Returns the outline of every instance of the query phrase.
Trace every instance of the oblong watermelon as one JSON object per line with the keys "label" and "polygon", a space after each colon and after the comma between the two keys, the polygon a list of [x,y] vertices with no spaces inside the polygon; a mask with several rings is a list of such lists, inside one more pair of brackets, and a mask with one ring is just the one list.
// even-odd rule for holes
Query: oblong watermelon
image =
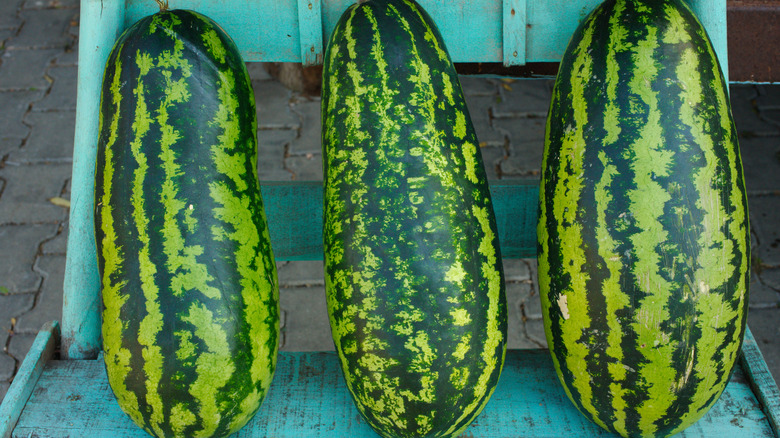
{"label": "oblong watermelon", "polygon": [[122,409],[142,428],[158,437],[184,436],[193,437],[226,436],[243,426],[257,411],[271,382],[276,360],[279,327],[278,290],[276,271],[256,173],[257,147],[255,102],[246,68],[233,42],[217,24],[192,10],[163,11],[140,20],[124,32],[112,49],[105,71],[101,97],[95,201],[95,222],[104,309],[102,331],[108,380]]}
{"label": "oblong watermelon", "polygon": [[388,437],[452,437],[467,427],[486,404],[497,383],[503,363],[506,341],[506,305],[501,257],[489,190],[478,144],[455,70],[440,36],[430,17],[415,2],[399,0],[371,0],[351,6],[339,20],[328,44],[323,71],[324,240],[327,301],[333,337],[347,385],[360,412],[380,435]]}
{"label": "oblong watermelon", "polygon": [[723,391],[738,356],[745,328],[750,262],[748,211],[741,160],[726,85],[713,49],[701,24],[683,1],[642,1],[608,0],[590,14],[573,36],[561,62],[547,123],[539,206],[538,239],[539,278],[546,333],[553,361],[566,393],[584,415],[605,428],[625,436],[667,436],[685,428],[704,415]]}

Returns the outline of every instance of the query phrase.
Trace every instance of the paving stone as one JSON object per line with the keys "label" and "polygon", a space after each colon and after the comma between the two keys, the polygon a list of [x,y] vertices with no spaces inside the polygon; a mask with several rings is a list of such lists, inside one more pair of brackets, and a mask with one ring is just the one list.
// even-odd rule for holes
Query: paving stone
{"label": "paving stone", "polygon": [[273,80],[273,79],[264,67],[264,63],[260,62],[246,62],[246,66],[250,77],[252,81],[258,81]]}
{"label": "paving stone", "polygon": [[292,129],[273,129],[269,130],[259,130],[258,135],[259,139],[258,154],[258,176],[261,181],[290,181],[294,175],[284,167],[284,163],[287,147],[297,135],[297,131]]}
{"label": "paving stone", "polygon": [[57,162],[62,163],[71,163],[73,155],[75,120],[75,110],[40,112],[34,111],[27,114],[25,122],[33,126],[31,134],[21,149],[10,153],[7,161],[14,163],[29,164]]}
{"label": "paving stone", "polygon": [[777,127],[777,129],[773,135],[773,137],[780,137],[780,105],[771,107],[760,108],[761,119]]}
{"label": "paving stone", "polygon": [[0,226],[0,276],[0,283],[3,293],[17,294],[38,291],[42,281],[42,275],[33,270],[38,247],[41,242],[54,235],[56,231],[56,225],[48,224],[44,225],[14,225]]}
{"label": "paving stone", "polygon": [[540,298],[538,291],[538,284],[535,284],[528,282],[530,289],[522,304],[523,315],[528,319],[542,319],[543,317]]}
{"label": "paving stone", "polygon": [[312,287],[310,288],[281,288],[280,293],[280,308],[287,310],[284,332],[285,332],[284,351],[330,351],[334,350],[327,311],[325,291],[324,287]]}
{"label": "paving stone", "polygon": [[745,183],[748,193],[759,191],[769,191],[780,190],[780,181],[777,177],[780,172],[780,136],[771,141],[766,138],[740,138],[739,142],[743,164]]}
{"label": "paving stone", "polygon": [[780,196],[753,196],[748,199],[750,214],[749,214],[752,232],[757,236],[758,246],[753,248],[755,259],[753,262],[773,267],[780,267],[780,226]]}
{"label": "paving stone", "polygon": [[18,16],[18,13],[22,6],[24,0],[2,0],[0,3],[0,28],[16,28],[22,23]]}
{"label": "paving stone", "polygon": [[8,354],[20,362],[24,360],[34,341],[36,334],[13,333],[8,344]]}
{"label": "paving stone", "polygon": [[19,16],[24,22],[18,35],[10,40],[7,45],[8,49],[31,48],[63,48],[73,43],[72,39],[68,34],[69,25],[78,11],[68,8],[49,9],[23,9]]}
{"label": "paving stone", "polygon": [[293,112],[300,118],[300,128],[298,138],[294,139],[288,151],[291,155],[304,155],[321,153],[322,148],[321,135],[321,123],[320,98],[307,98],[299,97],[293,100],[292,108]]}
{"label": "paving stone", "polygon": [[521,303],[528,291],[527,285],[516,283],[508,283],[506,286],[507,310],[507,348],[512,349],[522,348],[529,342],[524,333],[521,309]]}
{"label": "paving stone", "polygon": [[[0,225],[11,224],[59,223],[66,218],[68,213],[67,209],[52,204],[49,199],[60,196],[66,181],[70,178],[72,165],[68,164],[50,164],[46,165],[7,165],[0,170],[0,177],[7,182],[0,198]],[[49,236],[55,234],[50,232]]]}
{"label": "paving stone", "polygon": [[31,311],[20,316],[17,320],[15,331],[23,333],[36,333],[47,322],[54,320],[62,320],[63,287],[65,264],[65,256],[40,256],[37,261],[36,265],[36,269],[44,274],[44,280],[34,308]]}
{"label": "paving stone", "polygon": [[494,118],[509,118],[524,117],[530,114],[541,118],[545,118],[548,111],[552,96],[552,88],[554,81],[546,79],[537,79],[529,80],[518,80],[511,82],[503,81],[499,89],[501,96],[500,102],[494,107],[493,114]]}
{"label": "paving stone", "polygon": [[510,152],[506,158],[499,163],[499,171],[503,178],[515,178],[522,177],[539,178],[541,169],[543,151],[537,151],[537,149],[542,149],[538,143],[534,142],[528,142],[515,148],[510,148]]}
{"label": "paving stone", "polygon": [[757,91],[756,104],[759,109],[764,108],[780,108],[780,86],[777,84],[756,84],[755,87]]}
{"label": "paving stone", "polygon": [[500,163],[506,158],[507,154],[506,148],[503,146],[485,146],[480,148],[480,150],[483,160],[483,164],[489,181],[495,180],[501,178],[500,171]]}
{"label": "paving stone", "polygon": [[[4,46],[4,42],[15,36],[19,30],[15,27],[17,26],[11,27],[0,27],[0,53],[2,53]],[[2,61],[0,58],[0,64]]]}
{"label": "paving stone", "polygon": [[460,75],[459,80],[464,94],[467,98],[470,96],[496,96],[499,94],[498,87],[499,80],[495,79],[475,76]]}
{"label": "paving stone", "polygon": [[509,154],[500,164],[500,173],[502,177],[531,176],[538,176],[540,172],[544,148],[544,139],[545,119],[539,118],[516,118],[512,119],[500,119],[494,120],[495,126],[509,137]]}
{"label": "paving stone", "polygon": [[530,269],[527,263],[524,259],[505,259],[503,261],[503,265],[506,282],[530,282],[531,278],[530,275]]}
{"label": "paving stone", "polygon": [[298,116],[291,111],[289,102],[292,97],[292,92],[275,80],[265,80],[261,81],[252,81],[255,96],[258,119],[258,129],[297,129],[301,126]]}
{"label": "paving stone", "polygon": [[324,268],[323,261],[319,260],[315,261],[289,261],[277,263],[277,273],[280,287],[286,288],[306,286],[324,286]]}
{"label": "paving stone", "polygon": [[529,319],[525,321],[524,326],[526,335],[530,342],[530,346],[522,348],[540,348],[547,349],[548,345],[544,329],[544,324],[542,319]]}
{"label": "paving stone", "polygon": [[750,286],[750,299],[752,305],[755,302],[780,304],[780,268],[766,268],[760,270],[760,274],[753,273]]}
{"label": "paving stone", "polygon": [[502,132],[508,136],[510,148],[518,149],[522,146],[533,144],[534,153],[538,149],[543,149],[543,145],[545,134],[546,119],[538,117],[517,117],[513,118],[494,119],[494,125],[498,131]]}
{"label": "paving stone", "polygon": [[41,251],[43,255],[65,255],[67,251],[67,239],[69,230],[68,227],[68,220],[59,225],[58,233],[50,239],[43,242],[41,246]]}
{"label": "paving stone", "polygon": [[48,69],[48,73],[54,80],[48,94],[40,101],[33,105],[33,111],[60,110],[76,110],[77,66],[54,66]]}
{"label": "paving stone", "polygon": [[538,260],[535,258],[528,258],[523,260],[527,265],[530,272],[531,282],[534,286],[534,287],[538,294],[539,289],[538,284]]}
{"label": "paving stone", "polygon": [[[27,293],[25,294],[7,294],[9,295],[0,294],[0,349],[4,348],[9,334],[13,328],[12,318],[17,318],[21,315],[29,311],[33,308],[35,297],[35,293]],[[5,380],[1,378],[0,380]]]}
{"label": "paving stone", "polygon": [[505,137],[503,133],[495,129],[491,121],[491,113],[493,105],[497,104],[498,100],[498,95],[491,95],[487,96],[477,95],[467,95],[465,98],[478,141],[483,146],[504,146],[505,142]]}
{"label": "paving stone", "polygon": [[[78,66],[78,51],[76,48],[66,47],[60,54],[55,57],[53,62],[55,66]],[[74,93],[74,100],[75,98],[75,91]],[[78,29],[78,27],[75,28]]]}
{"label": "paving stone", "polygon": [[[772,288],[769,284],[759,279],[754,275],[749,287],[749,307],[751,310],[755,309],[776,308],[780,308],[780,292],[776,289]],[[780,280],[777,275],[774,281]]]}
{"label": "paving stone", "polygon": [[754,85],[746,84],[732,84],[730,87],[730,101],[733,115],[740,139],[744,138],[763,137],[776,131],[771,125],[761,120],[758,116],[758,109],[756,106],[756,99],[758,95],[758,91]]}
{"label": "paving stone", "polygon": [[30,127],[23,122],[24,117],[32,103],[41,99],[44,95],[45,90],[40,90],[34,91],[30,90],[8,91],[0,91],[0,101],[3,103],[0,106],[0,157],[4,156],[20,147],[22,140],[27,138],[30,134]]}
{"label": "paving stone", "polygon": [[294,180],[303,181],[323,181],[322,157],[320,153],[307,153],[309,154],[302,155],[288,156],[285,160],[285,168],[291,172]]}
{"label": "paving stone", "polygon": [[4,353],[0,353],[0,381],[7,381],[11,379],[15,373],[16,364],[16,360]]}
{"label": "paving stone", "polygon": [[21,49],[17,50],[7,50],[2,55],[2,65],[0,65],[0,89],[9,90],[31,90],[29,91],[47,90],[50,84],[45,77],[46,70],[56,56],[61,53],[61,49]]}
{"label": "paving stone", "polygon": [[10,382],[0,382],[0,402],[2,402],[10,386]]}
{"label": "paving stone", "polygon": [[35,9],[58,8],[79,8],[79,0],[26,0],[24,3],[24,9]]}

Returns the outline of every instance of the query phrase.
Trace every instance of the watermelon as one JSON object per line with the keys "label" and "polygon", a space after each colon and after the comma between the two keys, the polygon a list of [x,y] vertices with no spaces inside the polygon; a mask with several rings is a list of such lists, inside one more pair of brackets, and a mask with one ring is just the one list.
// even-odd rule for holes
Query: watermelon
{"label": "watermelon", "polygon": [[456,72],[439,33],[430,17],[412,0],[371,0],[350,6],[338,21],[327,47],[323,69],[322,132],[324,179],[324,237],[327,302],[333,339],[347,386],[360,413],[374,430],[384,437],[442,437],[458,435],[478,415],[495,389],[503,365],[507,329],[503,271],[494,215],[481,155]]}
{"label": "watermelon", "polygon": [[705,414],[725,388],[738,357],[746,323],[750,259],[748,209],[736,131],[730,110],[727,86],[704,28],[683,1],[608,0],[595,9],[575,32],[562,59],[547,121],[539,204],[538,241],[539,279],[545,328],[552,359],[563,388],[579,411],[598,425],[624,436],[638,437],[667,436],[683,430]]}
{"label": "watermelon", "polygon": [[256,171],[257,149],[255,101],[246,68],[232,40],[209,18],[191,11],[173,9],[143,18],[124,32],[114,46],[105,69],[101,95],[95,201],[95,227],[104,306],[102,332],[108,380],[122,409],[140,426],[157,437],[201,437],[226,436],[242,427],[257,411],[269,387],[275,367],[279,332],[278,283]]}

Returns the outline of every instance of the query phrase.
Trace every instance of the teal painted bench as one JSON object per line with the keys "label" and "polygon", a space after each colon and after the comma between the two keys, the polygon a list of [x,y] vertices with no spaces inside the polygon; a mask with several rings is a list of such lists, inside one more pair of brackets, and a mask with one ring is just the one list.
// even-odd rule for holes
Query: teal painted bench
{"label": "teal painted bench", "polygon": [[[153,0],[81,0],[79,73],[69,237],[66,266],[62,324],[53,321],[42,328],[0,407],[0,437],[137,437],[148,436],[121,412],[108,385],[100,352],[100,294],[93,233],[93,175],[95,163],[99,97],[104,63],[118,34],[138,19],[158,10]],[[597,0],[418,0],[437,22],[455,62],[497,62],[508,66],[558,61],[577,24],[601,1]],[[360,416],[350,400],[333,352],[300,353],[282,352],[270,392],[257,416],[235,437],[376,437]],[[191,8],[212,17],[235,39],[246,61],[283,61],[316,64],[321,61],[327,36],[352,0],[171,0],[171,8]],[[580,416],[560,388],[547,350],[513,350],[508,353],[500,384],[485,410],[464,435],[474,437],[589,437],[609,435]],[[780,437],[780,392],[748,330],[739,364],[720,400],[708,414],[680,436]],[[277,260],[309,260],[322,258],[321,217],[322,193],[320,182],[262,183],[274,252]],[[526,182],[504,182],[491,185],[503,254],[507,258],[534,257],[538,185]],[[722,64],[726,65],[726,0],[691,0],[692,6],[708,30]]]}

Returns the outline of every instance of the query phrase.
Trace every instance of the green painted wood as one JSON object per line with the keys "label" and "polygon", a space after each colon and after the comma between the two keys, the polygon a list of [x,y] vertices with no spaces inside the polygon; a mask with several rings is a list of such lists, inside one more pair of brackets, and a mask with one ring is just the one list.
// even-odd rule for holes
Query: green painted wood
{"label": "green painted wood", "polygon": [[527,7],[526,0],[503,0],[503,20],[502,24],[503,28],[503,62],[505,66],[518,65],[525,65],[526,51]]}
{"label": "green painted wood", "polygon": [[322,7],[322,0],[298,0],[298,25],[300,42],[301,58],[303,64],[307,66],[321,64],[323,60],[324,47],[323,42],[322,17],[321,11]]}
{"label": "green painted wood", "polygon": [[780,436],[780,391],[767,365],[751,331],[747,329],[744,337],[740,359],[742,369],[744,369],[753,390],[756,395],[763,410],[767,416],[769,423],[776,435]]}
{"label": "green painted wood", "polygon": [[47,363],[53,356],[56,350],[56,344],[59,337],[59,324],[56,320],[45,324],[39,332],[17,373],[0,406],[0,437],[5,438],[10,436],[27,402],[34,390]]}
{"label": "green painted wood", "polygon": [[[257,415],[245,428],[233,435],[234,438],[287,437],[376,437],[355,408],[344,383],[335,352],[302,353],[281,352],[275,377],[267,398]],[[510,350],[498,388],[482,413],[463,435],[471,437],[605,437],[612,436],[586,420],[571,404],[558,383],[547,350]],[[49,361],[12,436],[18,438],[33,436],[56,438],[83,436],[96,437],[147,437],[121,411],[113,397],[107,382],[102,361]],[[775,436],[753,393],[742,369],[738,367],[721,398],[704,418],[678,436],[683,437],[770,437]]]}
{"label": "green painted wood", "polygon": [[[323,260],[322,234],[322,182],[267,183],[262,181],[261,188],[268,220],[272,246],[276,260]],[[536,230],[538,191],[538,186],[535,182],[518,181],[510,183],[505,182],[492,184],[490,188],[498,227],[502,256],[506,258],[515,258],[536,257]]]}
{"label": "green painted wood", "polygon": [[121,30],[123,12],[121,0],[82,0],[80,11],[79,54],[76,118],[71,185],[71,204],[69,220],[69,233],[64,281],[64,294],[62,320],[62,356],[76,359],[95,358],[100,348],[100,312],[102,304],[98,294],[100,284],[97,265],[93,215],[94,209],[94,178],[98,124],[98,111],[103,71],[109,53]]}
{"label": "green painted wood", "polygon": [[[278,61],[301,62],[301,43],[298,28],[298,0],[243,0],[226,3],[220,0],[170,0],[170,7],[195,9],[220,23],[236,42],[247,61]],[[504,62],[504,3],[526,3],[515,0],[450,1],[438,0],[419,0],[420,5],[431,15],[439,28],[454,62]],[[563,2],[559,0],[535,0],[527,3],[527,62],[558,62],[571,35],[580,21],[599,4],[602,0],[575,0]],[[355,0],[331,0],[322,3],[323,38],[326,42],[342,13]],[[153,0],[127,0],[126,26],[149,14],[156,12],[157,6]],[[725,20],[725,0],[717,0],[717,7],[713,7],[712,0],[690,0],[691,5],[708,20]],[[725,35],[725,27],[710,28],[710,21],[703,20],[711,34]],[[719,56],[725,55],[725,38],[718,50]]]}

